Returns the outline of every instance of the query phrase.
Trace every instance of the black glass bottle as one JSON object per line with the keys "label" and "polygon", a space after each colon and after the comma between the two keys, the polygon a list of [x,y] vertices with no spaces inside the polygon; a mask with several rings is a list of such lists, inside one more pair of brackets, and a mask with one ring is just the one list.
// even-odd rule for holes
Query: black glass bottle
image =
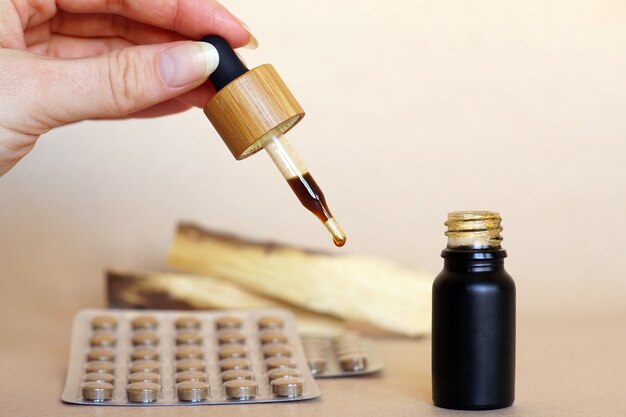
{"label": "black glass bottle", "polygon": [[469,410],[482,410],[509,407],[514,400],[515,362],[515,285],[511,277],[504,269],[504,258],[508,255],[501,247],[501,219],[499,213],[474,211],[449,213],[447,223],[448,246],[443,251],[444,267],[433,283],[432,346],[432,384],[434,405],[445,408]]}

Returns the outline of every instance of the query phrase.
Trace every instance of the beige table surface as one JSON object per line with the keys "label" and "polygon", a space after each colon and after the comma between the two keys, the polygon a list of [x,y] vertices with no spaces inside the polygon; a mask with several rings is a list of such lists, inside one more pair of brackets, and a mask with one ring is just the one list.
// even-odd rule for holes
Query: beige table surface
{"label": "beige table surface", "polygon": [[[428,338],[413,340],[392,337],[376,338],[376,344],[387,367],[381,374],[369,377],[321,380],[322,397],[314,400],[285,404],[271,404],[188,407],[144,407],[138,408],[77,406],[63,404],[60,399],[65,377],[73,306],[59,302],[54,305],[34,305],[25,291],[15,298],[3,297],[3,313],[0,317],[0,374],[0,416],[69,416],[88,415],[109,416],[144,415],[149,416],[198,415],[227,416],[242,415],[267,416],[443,416],[465,414],[436,408],[431,403],[430,362],[430,342]],[[626,314],[609,317],[580,316],[576,318],[558,317],[528,317],[523,315],[519,318],[516,403],[512,408],[484,413],[490,415],[535,416],[626,416]]]}

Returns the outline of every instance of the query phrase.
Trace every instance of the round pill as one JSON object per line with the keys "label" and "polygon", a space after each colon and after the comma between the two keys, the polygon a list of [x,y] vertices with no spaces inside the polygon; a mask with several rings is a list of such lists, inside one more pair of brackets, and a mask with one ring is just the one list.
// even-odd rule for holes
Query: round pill
{"label": "round pill", "polygon": [[274,379],[292,377],[301,377],[301,373],[299,370],[292,368],[278,368],[268,371],[267,374],[268,378],[271,383]]}
{"label": "round pill", "polygon": [[270,344],[263,346],[262,350],[264,358],[277,357],[292,357],[292,350],[289,345],[284,344],[280,344]]}
{"label": "round pill", "polygon": [[247,359],[241,358],[227,358],[219,361],[220,370],[223,371],[243,369],[250,369],[250,363]]}
{"label": "round pill", "polygon": [[130,366],[130,373],[145,372],[159,372],[159,362],[152,360],[138,360],[132,362]]}
{"label": "round pill", "polygon": [[178,317],[175,321],[175,327],[178,329],[199,329],[201,325],[201,323],[199,319],[195,317],[191,316],[181,316],[183,317]]}
{"label": "round pill", "polygon": [[224,382],[223,386],[224,386],[225,395],[229,398],[243,400],[252,398],[256,396],[257,386],[255,382],[248,380],[237,379]]}
{"label": "round pill", "polygon": [[134,318],[131,322],[131,326],[133,330],[137,331],[138,330],[155,330],[158,326],[158,321],[155,316],[151,315],[141,315],[143,316],[138,316]]}
{"label": "round pill", "polygon": [[159,356],[159,352],[155,348],[151,347],[138,347],[133,350],[131,354],[132,361],[141,360],[158,360]]}
{"label": "round pill", "polygon": [[223,331],[219,333],[218,337],[218,341],[220,345],[225,344],[242,344],[245,342],[245,338],[243,334],[238,331],[230,330],[226,330],[228,331]]}
{"label": "round pill", "polygon": [[307,363],[313,375],[317,375],[321,374],[326,370],[327,362],[326,358],[321,356],[307,356]]}
{"label": "round pill", "polygon": [[362,371],[367,368],[368,360],[368,355],[363,353],[356,353],[352,354],[340,355],[338,359],[342,370],[352,372]]}
{"label": "round pill", "polygon": [[91,336],[89,340],[90,346],[95,347],[113,347],[116,345],[117,339],[116,335],[114,333],[107,331],[98,331]]}
{"label": "round pill", "polygon": [[272,392],[275,396],[282,397],[293,397],[302,396],[304,389],[304,381],[302,378],[292,377],[285,378],[281,378],[275,379],[271,382],[271,388]]}
{"label": "round pill", "polygon": [[260,340],[261,344],[280,343],[287,343],[288,339],[286,335],[282,331],[270,330],[262,332],[260,336]]}
{"label": "round pill", "polygon": [[291,358],[287,357],[273,357],[265,360],[265,363],[268,371],[272,369],[281,368],[297,368],[297,362]]}
{"label": "round pill", "polygon": [[220,359],[231,358],[241,358],[246,356],[246,351],[245,347],[239,344],[227,344],[223,345],[219,348],[218,355]]}
{"label": "round pill", "polygon": [[182,345],[177,347],[175,353],[176,359],[202,359],[204,356],[202,348],[196,345]]}
{"label": "round pill", "polygon": [[141,330],[136,332],[132,337],[132,344],[135,346],[155,346],[159,343],[159,338],[157,334],[152,331],[145,330]]}
{"label": "round pill", "polygon": [[226,329],[237,329],[241,327],[242,323],[241,319],[237,317],[233,316],[220,316],[215,321],[216,328],[219,330]]}
{"label": "round pill", "polygon": [[117,326],[117,319],[112,316],[98,316],[93,318],[91,322],[92,326],[92,329],[97,330],[115,330]]}
{"label": "round pill", "polygon": [[277,316],[262,316],[258,321],[258,325],[260,329],[279,329],[283,327],[284,323],[283,319]]}
{"label": "round pill", "polygon": [[187,381],[194,381],[207,382],[207,375],[205,372],[197,371],[183,371],[181,372],[176,372],[175,377],[176,383]]}
{"label": "round pill", "polygon": [[128,375],[128,383],[143,382],[151,382],[156,383],[160,382],[160,374],[153,372],[136,372]]}
{"label": "round pill", "polygon": [[88,373],[96,372],[109,373],[113,374],[115,371],[115,366],[112,362],[104,361],[92,361],[86,363],[85,367],[85,371]]}
{"label": "round pill", "polygon": [[108,383],[113,384],[115,378],[113,374],[102,372],[91,372],[86,374],[85,374],[83,378],[83,381],[88,382],[104,382]]}
{"label": "round pill", "polygon": [[202,344],[202,338],[198,332],[192,331],[179,331],[176,336],[176,344],[179,345],[187,344],[188,345],[198,345]]}
{"label": "round pill", "polygon": [[88,351],[87,356],[88,361],[114,361],[115,357],[115,353],[112,349],[104,347],[94,347]]}
{"label": "round pill", "polygon": [[127,385],[127,393],[128,401],[136,403],[148,403],[153,402],[157,400],[160,388],[160,385],[156,383],[146,382],[137,382]]}
{"label": "round pill", "polygon": [[242,369],[232,369],[234,370],[229,370],[222,373],[222,381],[224,382],[234,380],[253,380],[254,376],[252,372],[248,370]]}
{"label": "round pill", "polygon": [[176,368],[177,372],[186,371],[205,371],[206,366],[203,360],[195,359],[184,359],[176,361]]}
{"label": "round pill", "polygon": [[106,401],[111,399],[113,394],[113,385],[109,383],[92,381],[90,382],[86,382],[83,384],[81,386],[82,395],[83,399],[91,401]]}
{"label": "round pill", "polygon": [[154,316],[150,315],[145,315],[143,316],[138,316],[132,320],[132,326],[133,330],[152,330],[156,329],[158,325],[158,321]]}
{"label": "round pill", "polygon": [[193,402],[197,402],[205,400],[208,396],[209,388],[208,384],[198,381],[184,381],[176,385],[177,395],[179,400],[184,401]]}

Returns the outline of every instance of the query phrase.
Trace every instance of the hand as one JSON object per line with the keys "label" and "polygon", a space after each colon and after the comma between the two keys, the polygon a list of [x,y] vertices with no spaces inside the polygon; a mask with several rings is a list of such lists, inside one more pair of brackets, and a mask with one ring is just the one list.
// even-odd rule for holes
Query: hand
{"label": "hand", "polygon": [[240,21],[215,0],[0,0],[0,176],[5,173],[32,149],[40,135],[55,127],[80,120],[96,118],[151,117],[181,112],[192,106],[203,106],[214,92],[209,83],[203,84],[216,63],[206,45],[191,41],[208,34],[216,34],[226,38],[233,47],[257,43]]}

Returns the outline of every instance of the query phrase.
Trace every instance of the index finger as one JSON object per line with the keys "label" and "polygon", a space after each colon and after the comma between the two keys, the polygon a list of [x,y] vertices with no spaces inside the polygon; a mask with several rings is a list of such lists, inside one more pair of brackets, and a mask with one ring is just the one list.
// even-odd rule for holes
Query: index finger
{"label": "index finger", "polygon": [[216,0],[57,0],[57,6],[63,10],[75,13],[106,13],[120,15],[141,22],[177,32],[191,39],[199,39],[208,34],[214,34],[219,35],[228,40],[232,47],[244,46],[250,40],[250,35],[238,19]]}

